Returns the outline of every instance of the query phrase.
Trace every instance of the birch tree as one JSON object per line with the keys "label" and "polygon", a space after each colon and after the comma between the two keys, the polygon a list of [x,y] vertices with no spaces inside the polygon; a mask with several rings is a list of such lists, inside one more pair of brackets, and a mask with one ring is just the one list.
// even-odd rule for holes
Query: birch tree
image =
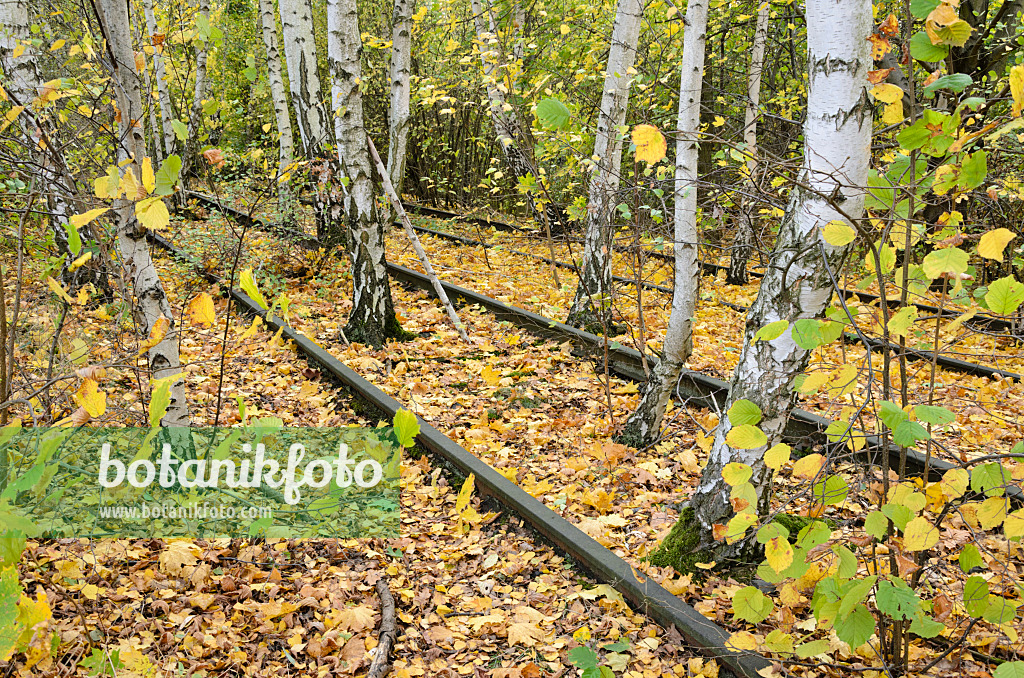
{"label": "birch tree", "polygon": [[[836,247],[824,241],[821,228],[836,220],[849,226],[862,216],[870,155],[872,111],[867,95],[867,74],[872,65],[868,36],[872,31],[872,6],[870,0],[808,0],[806,9],[809,75],[807,113],[804,125],[804,156],[802,168],[779,232],[778,241],[754,304],[748,312],[743,347],[732,381],[725,411],[740,401],[750,401],[762,411],[760,425],[768,444],[748,450],[729,445],[730,419],[722,416],[706,466],[691,501],[696,521],[707,542],[716,524],[724,524],[733,513],[729,489],[722,478],[722,469],[731,461],[751,466],[757,511],[764,516],[770,496],[771,469],[764,464],[765,451],[779,442],[796,398],[794,382],[807,365],[810,352],[794,340],[793,323],[799,320],[821,318],[834,291],[829,270],[834,274],[841,268],[852,245]],[[770,340],[757,340],[758,329],[779,320],[789,323],[780,336]]]}
{"label": "birch tree", "polygon": [[612,220],[616,194],[619,187],[622,145],[619,129],[625,124],[631,82],[643,11],[643,0],[618,0],[613,28],[593,153],[595,160],[589,183],[584,252],[580,279],[566,324],[600,333],[610,325],[612,284],[611,259],[613,231]]}
{"label": "birch tree", "polygon": [[760,95],[761,82],[769,16],[769,3],[764,1],[758,10],[748,75],[747,94],[744,124],[744,144],[747,157],[746,163],[747,177],[741,190],[739,223],[730,255],[730,265],[726,280],[731,284],[742,285],[747,283],[747,267],[756,239],[754,216],[754,203],[750,196],[756,191],[757,161],[757,123]]}
{"label": "birch tree", "polygon": [[[133,201],[119,197],[113,203],[117,224],[117,241],[125,279],[130,285],[132,311],[140,335],[160,339],[148,352],[148,360],[153,380],[173,378],[170,389],[171,402],[161,422],[165,426],[189,426],[190,420],[178,348],[178,327],[151,255],[145,229],[136,218]],[[98,0],[96,6],[112,60],[110,67],[119,115],[118,157],[120,173],[133,172],[137,178],[142,177],[141,166],[147,154],[142,122],[141,82],[136,70],[126,0]]]}
{"label": "birch tree", "polygon": [[[524,150],[527,146],[524,132],[525,128],[515,107],[507,102],[503,88],[497,30],[490,4],[484,7],[481,0],[472,0],[472,8],[488,100],[488,111],[512,180],[518,185],[520,180],[535,174],[532,162]],[[562,231],[566,228],[563,210],[549,199],[542,210],[532,195],[526,194],[526,201],[539,224],[548,226],[554,231]]]}
{"label": "birch tree", "polygon": [[383,219],[376,204],[371,162],[364,121],[362,100],[360,92],[362,43],[355,0],[328,0],[328,53],[332,82],[332,98],[336,136],[339,147],[343,149],[344,172],[348,178],[349,205],[347,217],[350,241],[349,251],[352,263],[353,293],[352,311],[344,331],[349,340],[380,347],[389,338],[404,336],[395,317],[385,260]]}
{"label": "birch tree", "polygon": [[[294,147],[287,97],[284,89],[281,60],[277,37],[274,0],[259,0],[259,8],[264,46],[267,58],[267,73],[277,128],[279,153],[278,178],[286,174],[293,161]],[[279,214],[283,222],[291,219],[294,211],[294,202],[287,182],[277,181]]]}
{"label": "birch tree", "polygon": [[[330,121],[321,92],[321,83],[317,68],[317,56],[311,7],[308,0],[279,0],[279,7],[282,23],[285,59],[289,78],[289,88],[298,126],[304,156],[309,162],[318,185],[315,208],[317,221],[317,237],[326,245],[334,245],[344,241],[341,225],[341,217],[344,210],[337,188],[329,186],[332,176],[337,175],[338,163],[331,158],[324,145],[330,141]],[[337,157],[342,158],[345,150],[339,144]]]}
{"label": "birch tree", "polygon": [[415,0],[395,0],[393,13],[392,50],[390,69],[389,139],[387,157],[387,171],[392,185],[399,198],[402,195],[410,114],[410,85],[413,13],[415,8]]}
{"label": "birch tree", "polygon": [[[5,76],[3,85],[12,104],[25,108],[16,118],[24,137],[24,146],[31,158],[30,171],[36,176],[38,184],[46,193],[50,228],[59,255],[62,259],[60,281],[73,292],[91,282],[104,296],[110,293],[96,226],[85,226],[76,230],[68,221],[75,213],[76,185],[61,147],[51,135],[53,131],[37,105],[43,82],[38,71],[38,55],[30,40],[30,17],[26,0],[1,0],[0,5],[0,66]],[[75,251],[69,240],[75,229],[95,254],[85,266],[75,269],[71,265],[82,251]]]}
{"label": "birch tree", "polygon": [[677,143],[674,191],[674,289],[672,309],[663,347],[664,355],[643,388],[639,404],[628,420],[621,438],[628,444],[639,447],[653,443],[658,437],[663,416],[684,364],[692,352],[692,321],[695,314],[699,271],[697,260],[697,174],[701,102],[708,12],[706,0],[689,0],[686,11],[677,124]]}
{"label": "birch tree", "polygon": [[[157,88],[162,137],[163,151],[166,156],[173,153],[175,149],[175,137],[171,123],[174,118],[174,114],[169,93],[166,71],[163,59],[163,45],[153,43],[153,62],[154,76]],[[148,41],[153,42],[153,36],[157,35],[158,27],[153,7],[153,0],[144,0],[144,11]]]}
{"label": "birch tree", "polygon": [[203,103],[207,96],[208,81],[207,74],[207,61],[211,40],[211,34],[209,30],[210,0],[200,0],[197,24],[207,27],[207,31],[200,30],[196,35],[201,44],[196,53],[196,64],[195,83],[186,139],[183,145],[181,174],[182,180],[186,181],[190,173],[197,153],[203,112]]}

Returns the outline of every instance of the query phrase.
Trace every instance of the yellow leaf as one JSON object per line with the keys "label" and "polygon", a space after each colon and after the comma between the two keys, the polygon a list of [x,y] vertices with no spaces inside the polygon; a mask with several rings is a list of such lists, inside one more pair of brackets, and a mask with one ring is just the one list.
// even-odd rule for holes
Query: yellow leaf
{"label": "yellow leaf", "polygon": [[790,460],[791,449],[789,445],[783,443],[779,443],[770,448],[764,455],[764,461],[765,465],[774,470],[778,470]]}
{"label": "yellow leaf", "polygon": [[794,476],[811,479],[818,475],[824,464],[825,459],[821,454],[815,453],[801,458],[795,462],[792,472]]}
{"label": "yellow leaf", "polygon": [[842,220],[832,220],[822,228],[822,236],[828,244],[837,247],[842,247],[852,242],[856,237],[856,233],[854,229]]}
{"label": "yellow leaf", "polygon": [[12,54],[12,58],[18,58],[24,54],[26,48],[24,43],[19,43],[15,48]]}
{"label": "yellow leaf", "polygon": [[50,52],[56,51],[62,48],[66,41],[63,39],[59,39],[52,44],[50,48]]}
{"label": "yellow leaf", "polygon": [[170,325],[169,320],[162,315],[154,324],[151,330],[150,335],[147,339],[140,344],[140,355],[161,342],[166,334]]}
{"label": "yellow leaf", "polygon": [[870,94],[877,100],[887,104],[891,104],[902,100],[904,93],[902,89],[896,85],[889,83],[881,83],[876,85],[870,90]]}
{"label": "yellow leaf", "polygon": [[51,277],[47,276],[47,284],[52,291],[61,299],[69,304],[74,304],[74,300],[70,297],[60,284]]}
{"label": "yellow leaf", "polygon": [[94,584],[88,584],[81,589],[82,596],[89,600],[97,600],[100,589]]}
{"label": "yellow leaf", "polygon": [[770,567],[777,573],[781,573],[791,566],[794,556],[794,551],[788,540],[779,536],[769,540],[765,547],[765,553],[766,559]]}
{"label": "yellow leaf", "polygon": [[496,386],[501,380],[501,373],[494,370],[488,365],[486,365],[481,372],[481,376],[489,386]]}
{"label": "yellow leaf", "polygon": [[87,252],[79,257],[75,259],[73,263],[69,267],[69,271],[73,272],[74,271],[80,268],[88,262],[92,257],[92,252]]}
{"label": "yellow leaf", "polygon": [[457,498],[455,508],[457,512],[462,512],[468,505],[474,488],[475,480],[474,474],[470,474],[464,482]]}
{"label": "yellow leaf", "polygon": [[573,633],[573,637],[576,642],[582,644],[591,639],[591,632],[588,626],[583,626]]}
{"label": "yellow leaf", "polygon": [[208,327],[213,325],[215,321],[215,313],[214,304],[211,296],[204,291],[194,298],[190,303],[188,309],[188,313],[194,323],[204,325]]}
{"label": "yellow leaf", "polygon": [[883,110],[882,119],[883,123],[890,125],[901,122],[904,118],[903,105],[902,100],[898,100],[885,106]]}
{"label": "yellow leaf", "polygon": [[936,527],[925,517],[920,516],[913,519],[907,523],[904,532],[904,547],[909,551],[920,551],[929,549],[935,546],[939,540],[939,533]]}
{"label": "yellow leaf", "polygon": [[560,32],[562,35],[566,35],[570,33],[571,30],[569,26],[565,24],[561,24],[560,28]]}
{"label": "yellow leaf", "polygon": [[722,470],[722,479],[729,485],[734,487],[747,482],[752,476],[752,470],[750,466],[746,464],[736,462],[732,462],[725,465]]}
{"label": "yellow leaf", "polygon": [[139,190],[140,186],[132,168],[128,166],[121,176],[120,187],[126,198],[133,201],[139,198]]}
{"label": "yellow leaf", "polygon": [[166,228],[170,222],[170,216],[167,208],[162,198],[158,196],[154,196],[143,200],[135,204],[135,214],[139,221],[146,229],[155,231]]}
{"label": "yellow leaf", "polygon": [[508,644],[512,646],[517,644],[521,644],[528,647],[532,647],[544,639],[544,631],[534,622],[521,622],[511,624],[508,628]]}
{"label": "yellow leaf", "polygon": [[1009,82],[1012,98],[1013,96],[1012,112],[1015,117],[1020,117],[1024,111],[1024,65],[1015,65],[1010,72]]}
{"label": "yellow leaf", "polygon": [[103,415],[105,411],[106,401],[106,394],[98,389],[98,385],[95,380],[86,377],[81,385],[73,397],[75,402],[87,412],[90,416],[95,418]]}
{"label": "yellow leaf", "polygon": [[150,157],[145,157],[142,164],[142,182],[147,194],[152,194],[156,186],[155,175]]}
{"label": "yellow leaf", "polygon": [[756,449],[767,444],[767,437],[760,429],[753,425],[745,424],[730,429],[726,436],[726,443],[731,447],[738,449]]}
{"label": "yellow leaf", "polygon": [[806,377],[797,389],[799,393],[809,394],[813,394],[822,386],[830,380],[830,373],[818,371],[811,374]]}
{"label": "yellow leaf", "polygon": [[941,481],[941,485],[944,495],[949,499],[954,499],[963,495],[967,488],[969,483],[969,472],[965,469],[951,469],[945,472]]}
{"label": "yellow leaf", "polygon": [[70,223],[77,228],[81,228],[109,210],[109,208],[97,208],[81,214],[73,215],[69,218]]}
{"label": "yellow leaf", "polygon": [[977,511],[977,518],[983,530],[990,530],[1000,525],[1006,517],[1007,511],[1007,501],[1005,497],[996,496],[998,497],[991,497],[982,502]]}
{"label": "yellow leaf", "polygon": [[667,145],[665,138],[656,126],[645,124],[634,127],[632,134],[632,141],[636,147],[635,156],[637,160],[653,164],[666,157]]}
{"label": "yellow leaf", "polygon": [[997,228],[982,235],[979,241],[977,251],[980,256],[1000,262],[1004,262],[1003,255],[1004,251],[1008,243],[1016,237],[1016,234],[1005,228]]}
{"label": "yellow leaf", "polygon": [[758,643],[757,638],[749,632],[745,631],[738,631],[731,634],[729,638],[726,640],[725,647],[730,650],[735,652],[750,651],[756,650]]}

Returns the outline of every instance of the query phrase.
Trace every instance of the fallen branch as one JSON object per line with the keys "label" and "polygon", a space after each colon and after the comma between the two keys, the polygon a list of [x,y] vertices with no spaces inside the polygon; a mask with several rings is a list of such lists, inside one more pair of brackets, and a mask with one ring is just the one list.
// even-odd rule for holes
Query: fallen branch
{"label": "fallen branch", "polygon": [[366,135],[370,152],[381,178],[387,196],[403,224],[405,232],[411,241],[415,251],[440,300],[444,306],[449,317],[465,342],[470,343],[469,338],[457,315],[454,307],[448,298],[440,281],[434,271],[406,213],[388,175],[387,171],[370,137]]}
{"label": "fallen branch", "polygon": [[382,678],[387,674],[389,667],[388,661],[391,649],[395,639],[395,606],[393,597],[385,580],[379,578],[376,583],[376,590],[381,602],[381,624],[375,653],[367,674],[367,678]]}

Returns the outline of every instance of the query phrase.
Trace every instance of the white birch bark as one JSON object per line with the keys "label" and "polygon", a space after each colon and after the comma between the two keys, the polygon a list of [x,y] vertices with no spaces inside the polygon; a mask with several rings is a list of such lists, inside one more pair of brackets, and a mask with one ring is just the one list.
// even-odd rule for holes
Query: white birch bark
{"label": "white birch bark", "polygon": [[689,0],[686,10],[677,124],[674,218],[674,289],[672,309],[663,347],[664,356],[643,388],[638,406],[627,421],[622,440],[637,447],[649,445],[658,438],[664,413],[685,362],[692,352],[692,322],[695,314],[699,273],[697,258],[697,171],[699,148],[700,113],[708,13],[707,0]]}
{"label": "white birch bark", "polygon": [[[154,45],[153,64],[157,90],[162,134],[163,154],[168,155],[173,154],[175,147],[175,137],[171,123],[174,117],[168,86],[163,54],[163,45]],[[147,42],[153,43],[153,36],[157,34],[158,27],[153,8],[153,0],[144,0],[144,9],[146,29],[148,35]]]}
{"label": "white birch bark", "polygon": [[[795,187],[768,270],[762,281],[758,297],[748,312],[743,349],[732,379],[730,394],[724,411],[743,398],[759,406],[764,416],[759,426],[769,439],[766,446],[750,450],[733,449],[725,442],[731,426],[726,416],[719,423],[713,447],[692,501],[696,520],[708,536],[715,524],[724,524],[733,513],[729,500],[729,488],[722,479],[722,468],[731,461],[747,464],[754,470],[751,482],[756,488],[759,512],[764,515],[770,495],[771,470],[764,465],[764,452],[779,441],[796,399],[794,380],[806,367],[810,352],[795,344],[791,330],[794,320],[822,317],[833,291],[828,269],[837,275],[851,246],[833,247],[824,242],[820,229],[832,220],[861,219],[870,157],[872,109],[867,97],[867,72],[873,67],[867,37],[873,29],[871,0],[807,0],[809,82],[803,166],[798,179],[807,188]],[[755,333],[762,327],[782,319],[791,324],[778,338],[770,341],[755,341]]]}
{"label": "white birch bark", "polygon": [[[294,146],[287,97],[285,93],[282,75],[282,67],[276,28],[274,0],[259,0],[259,8],[264,46],[267,58],[267,71],[278,136],[279,155],[278,178],[286,173],[294,158]],[[290,221],[294,212],[294,200],[287,182],[277,182],[278,192],[279,215],[283,221]]]}
{"label": "white birch bark", "polygon": [[412,17],[415,7],[415,0],[395,0],[393,13],[392,52],[390,67],[389,141],[387,156],[387,170],[391,184],[399,198],[402,195],[410,114],[410,84],[412,37]]}
{"label": "white birch bark", "polygon": [[[117,216],[117,241],[125,277],[131,284],[133,314],[140,334],[148,337],[161,316],[169,321],[169,329],[161,340],[147,352],[152,379],[160,379],[177,376],[170,389],[171,402],[161,422],[162,426],[189,426],[190,420],[178,348],[178,327],[150,253],[145,230],[135,217],[134,202],[118,198],[113,206]],[[141,177],[141,164],[146,152],[142,121],[141,82],[135,66],[126,0],[98,0],[96,5],[113,60],[111,67],[120,121],[119,160],[131,158],[131,162],[121,166],[121,171],[134,171],[137,178]]]}
{"label": "white birch bark", "polygon": [[747,154],[747,178],[741,191],[739,223],[730,255],[730,266],[727,277],[727,283],[741,285],[747,283],[747,266],[756,238],[754,219],[754,202],[748,194],[753,194],[756,189],[756,176],[758,164],[757,153],[757,123],[764,55],[766,42],[770,7],[768,2],[764,2],[758,11],[748,74],[747,99],[745,109],[744,136],[745,150]]}
{"label": "white birch bark", "polygon": [[[16,120],[25,137],[24,146],[32,159],[32,169],[38,177],[40,187],[45,191],[49,215],[50,229],[62,261],[61,280],[73,293],[91,281],[102,294],[110,294],[101,251],[97,251],[93,261],[73,272],[69,269],[76,257],[69,245],[69,217],[75,214],[76,186],[65,157],[59,146],[48,135],[50,131],[45,121],[37,116],[32,104],[38,96],[43,83],[36,66],[38,57],[34,47],[28,41],[30,37],[30,17],[27,3],[23,0],[0,0],[0,65],[4,76],[3,85],[13,103],[25,107]],[[83,243],[95,244],[98,225],[78,228]],[[20,42],[25,50],[18,56],[13,56]]]}
{"label": "white birch bark", "polygon": [[382,346],[387,338],[396,336],[398,327],[393,307],[385,259],[383,219],[376,204],[371,161],[363,115],[363,106],[358,84],[361,78],[361,57],[362,47],[356,0],[328,0],[328,57],[331,71],[335,134],[339,147],[344,149],[343,168],[348,179],[348,222],[353,283],[353,307],[344,332],[350,340],[378,347]]}
{"label": "white birch bark", "polygon": [[622,146],[619,129],[625,123],[629,94],[644,5],[642,0],[619,0],[612,34],[593,155],[597,159],[590,176],[583,262],[580,281],[566,323],[570,325],[598,332],[611,324],[611,302],[612,284],[611,259],[613,230],[612,221],[616,193],[619,188]]}
{"label": "white birch bark", "polygon": [[[193,166],[197,152],[203,112],[203,102],[207,96],[208,83],[207,72],[207,60],[210,47],[209,41],[202,41],[201,45],[196,54],[196,66],[195,83],[186,140],[183,146],[181,176],[183,183],[187,181]],[[199,0],[199,15],[205,17],[208,23],[210,14],[210,0]]]}

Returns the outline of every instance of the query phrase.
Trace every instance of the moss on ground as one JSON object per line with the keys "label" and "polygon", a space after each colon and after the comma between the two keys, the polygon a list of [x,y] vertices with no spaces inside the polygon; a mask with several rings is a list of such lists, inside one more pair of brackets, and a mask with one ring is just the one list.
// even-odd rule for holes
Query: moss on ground
{"label": "moss on ground", "polygon": [[693,574],[697,569],[695,563],[714,561],[714,555],[711,551],[698,548],[701,540],[701,526],[696,522],[693,509],[687,506],[681,513],[675,525],[656,550],[648,556],[648,561],[652,564],[659,567],[672,567],[681,574]]}

